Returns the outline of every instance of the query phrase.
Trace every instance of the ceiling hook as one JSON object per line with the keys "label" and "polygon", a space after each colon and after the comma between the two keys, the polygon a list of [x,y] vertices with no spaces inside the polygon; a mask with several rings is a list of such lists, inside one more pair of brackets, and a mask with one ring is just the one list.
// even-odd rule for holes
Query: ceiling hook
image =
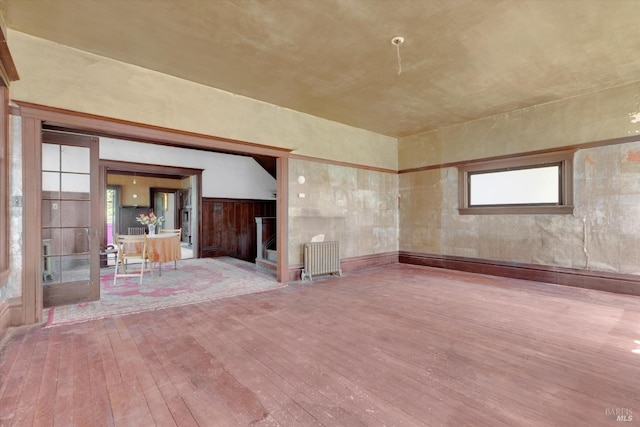
{"label": "ceiling hook", "polygon": [[402,72],[402,68],[400,52],[400,47],[404,42],[405,41],[404,37],[400,36],[397,36],[391,39],[391,43],[396,46],[397,51],[398,67],[398,74],[399,76]]}

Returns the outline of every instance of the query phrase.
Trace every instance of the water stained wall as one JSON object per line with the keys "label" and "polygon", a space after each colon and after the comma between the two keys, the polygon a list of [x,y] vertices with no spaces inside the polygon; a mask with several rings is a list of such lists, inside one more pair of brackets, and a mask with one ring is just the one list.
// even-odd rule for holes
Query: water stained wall
{"label": "water stained wall", "polygon": [[538,264],[640,275],[640,153],[640,141],[580,150],[574,155],[574,215],[458,215],[458,179],[457,168],[451,167],[401,174],[399,178],[400,210],[400,250],[416,252]]}
{"label": "water stained wall", "polygon": [[636,274],[640,274],[640,199],[640,142],[630,143],[578,151],[575,158],[576,206],[575,215],[584,220],[585,230],[585,263],[589,269]]}
{"label": "water stained wall", "polygon": [[[302,263],[302,246],[315,235],[324,234],[327,241],[336,240],[340,242],[341,258],[398,251],[398,217],[397,202],[398,178],[397,174],[295,159],[289,161],[289,237],[289,264],[298,265]],[[304,177],[304,183],[299,182],[298,177]]]}

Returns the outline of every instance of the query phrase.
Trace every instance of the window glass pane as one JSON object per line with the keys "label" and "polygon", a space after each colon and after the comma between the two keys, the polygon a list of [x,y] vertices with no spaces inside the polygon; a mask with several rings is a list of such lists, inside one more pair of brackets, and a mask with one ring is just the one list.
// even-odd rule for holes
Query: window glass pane
{"label": "window glass pane", "polygon": [[515,170],[470,174],[470,206],[503,205],[530,204],[556,204],[560,203],[559,184],[559,165]]}
{"label": "window glass pane", "polygon": [[42,170],[55,171],[60,171],[60,152],[59,145],[55,144],[42,143]]}
{"label": "window glass pane", "polygon": [[87,147],[81,147],[62,145],[61,147],[62,171],[67,172],[90,173],[90,149]]}

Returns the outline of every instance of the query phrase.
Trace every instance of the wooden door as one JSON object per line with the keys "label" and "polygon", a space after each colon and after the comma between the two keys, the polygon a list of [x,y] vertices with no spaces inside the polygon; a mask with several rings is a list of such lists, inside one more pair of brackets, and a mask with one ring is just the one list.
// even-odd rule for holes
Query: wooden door
{"label": "wooden door", "polygon": [[100,228],[98,157],[98,138],[63,133],[43,132],[42,149],[42,269],[43,307],[49,307],[99,299],[100,293],[99,266]]}

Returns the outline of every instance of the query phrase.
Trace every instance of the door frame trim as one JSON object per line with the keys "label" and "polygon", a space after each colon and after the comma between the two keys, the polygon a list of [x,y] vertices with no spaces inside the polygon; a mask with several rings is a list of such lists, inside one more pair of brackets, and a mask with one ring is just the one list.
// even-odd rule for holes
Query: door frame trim
{"label": "door frame trim", "polygon": [[[28,256],[41,253],[42,237],[41,220],[42,216],[41,187],[41,172],[42,158],[41,154],[42,136],[42,121],[34,117],[22,116],[22,123],[23,199],[23,246],[22,287],[22,318],[23,324],[42,322],[43,313],[42,264],[39,256]],[[34,224],[38,226],[30,226]]]}
{"label": "door frame trim", "polygon": [[[291,150],[252,143],[164,128],[67,110],[14,100],[18,106],[18,113],[22,118],[23,180],[23,254],[36,254],[41,252],[41,227],[29,227],[30,224],[41,224],[41,179],[34,179],[33,172],[41,170],[41,156],[40,152],[43,126],[62,128],[57,130],[66,130],[87,133],[96,136],[103,136],[187,148],[197,148],[234,154],[257,154],[275,157],[277,164],[277,196],[276,200],[277,218],[277,282],[286,282],[288,267],[288,242],[287,238],[288,214],[288,160]],[[22,316],[23,324],[42,322],[43,312],[42,289],[37,278],[42,276],[42,266],[38,257],[23,256],[22,289]],[[200,216],[202,207],[198,207]]]}

